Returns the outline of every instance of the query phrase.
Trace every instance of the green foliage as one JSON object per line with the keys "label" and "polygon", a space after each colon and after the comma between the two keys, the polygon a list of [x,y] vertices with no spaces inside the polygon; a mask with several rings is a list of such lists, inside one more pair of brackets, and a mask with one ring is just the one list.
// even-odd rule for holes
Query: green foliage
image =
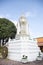
{"label": "green foliage", "polygon": [[5,42],[3,41],[7,38],[8,40],[9,36],[11,38],[15,38],[15,37],[17,30],[15,25],[9,20],[5,18],[0,18],[0,44],[2,39],[3,43]]}

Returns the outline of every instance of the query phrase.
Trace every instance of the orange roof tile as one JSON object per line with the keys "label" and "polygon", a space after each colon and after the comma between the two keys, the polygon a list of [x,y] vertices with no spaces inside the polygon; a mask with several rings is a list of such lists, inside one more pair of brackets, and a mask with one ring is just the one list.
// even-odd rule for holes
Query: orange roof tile
{"label": "orange roof tile", "polygon": [[43,37],[39,37],[41,38],[37,38],[37,42],[39,43],[43,43]]}
{"label": "orange roof tile", "polygon": [[43,46],[43,37],[38,37],[40,38],[36,38],[38,43],[37,42],[38,46]]}

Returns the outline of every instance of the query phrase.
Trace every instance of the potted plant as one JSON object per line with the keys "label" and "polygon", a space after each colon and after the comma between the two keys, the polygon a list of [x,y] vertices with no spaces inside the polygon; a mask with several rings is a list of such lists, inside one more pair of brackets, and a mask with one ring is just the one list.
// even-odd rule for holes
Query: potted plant
{"label": "potted plant", "polygon": [[42,60],[41,53],[39,51],[39,54],[36,60]]}
{"label": "potted plant", "polygon": [[22,58],[22,63],[27,63],[28,61],[27,57],[28,58],[26,55],[23,55]]}

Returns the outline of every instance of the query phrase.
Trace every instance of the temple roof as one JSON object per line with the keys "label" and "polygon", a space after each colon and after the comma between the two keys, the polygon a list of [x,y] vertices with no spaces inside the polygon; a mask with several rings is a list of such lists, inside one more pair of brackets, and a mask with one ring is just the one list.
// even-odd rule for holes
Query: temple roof
{"label": "temple roof", "polygon": [[38,43],[43,43],[43,37],[38,37],[40,38],[37,38]]}
{"label": "temple roof", "polygon": [[40,38],[36,38],[38,43],[38,46],[43,46],[43,37],[38,37]]}

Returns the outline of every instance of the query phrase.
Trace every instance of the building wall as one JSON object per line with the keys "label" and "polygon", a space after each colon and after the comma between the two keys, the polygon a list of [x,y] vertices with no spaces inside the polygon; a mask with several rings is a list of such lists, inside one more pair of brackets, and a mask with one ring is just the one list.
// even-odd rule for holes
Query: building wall
{"label": "building wall", "polygon": [[40,38],[36,38],[38,43],[37,43],[43,53],[43,37],[38,37]]}

